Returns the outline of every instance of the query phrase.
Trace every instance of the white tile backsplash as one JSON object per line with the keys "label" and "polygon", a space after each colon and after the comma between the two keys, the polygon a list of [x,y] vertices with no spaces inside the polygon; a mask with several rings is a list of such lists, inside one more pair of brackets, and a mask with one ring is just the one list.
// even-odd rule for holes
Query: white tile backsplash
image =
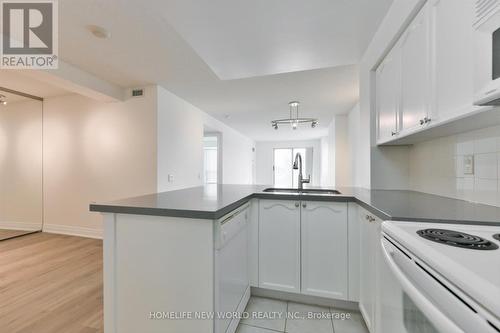
{"label": "white tile backsplash", "polygon": [[498,131],[498,127],[488,127],[490,128],[482,129],[474,132],[474,153],[478,154],[485,153],[493,153],[498,151],[497,144],[497,140],[498,140],[496,131]]}
{"label": "white tile backsplash", "polygon": [[487,179],[491,179],[495,180],[498,179],[497,174],[498,165],[497,160],[497,153],[484,153],[479,154],[474,154],[474,165],[475,163],[474,172],[475,178]]}
{"label": "white tile backsplash", "polygon": [[498,187],[497,180],[475,178],[474,187],[474,197],[473,201],[493,205],[497,205],[498,201]]}
{"label": "white tile backsplash", "polygon": [[475,200],[474,199],[474,178],[456,178],[456,186],[457,196],[455,196],[464,200],[471,201]]}
{"label": "white tile backsplash", "polygon": [[[416,144],[410,148],[410,187],[414,190],[492,205],[500,206],[500,125],[475,131],[467,132],[456,135],[432,140]],[[464,155],[474,155],[474,174],[464,174]]]}
{"label": "white tile backsplash", "polygon": [[470,131],[467,133],[461,134],[456,136],[456,155],[463,155],[472,154],[474,150],[474,143],[473,136]]}

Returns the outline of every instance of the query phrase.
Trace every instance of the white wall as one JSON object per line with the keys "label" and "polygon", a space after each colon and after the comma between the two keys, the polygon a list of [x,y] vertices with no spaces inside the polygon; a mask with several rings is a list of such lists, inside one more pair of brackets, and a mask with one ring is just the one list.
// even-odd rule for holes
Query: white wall
{"label": "white wall", "polygon": [[335,124],[335,120],[334,117],[332,121],[328,127],[328,133],[327,137],[328,153],[327,160],[328,158],[328,170],[327,175],[326,182],[321,185],[327,187],[335,187],[336,183],[335,184],[336,166],[336,156],[335,137],[336,133],[335,132],[336,129]]}
{"label": "white wall", "polygon": [[348,114],[348,119],[347,123],[348,131],[348,147],[350,160],[351,172],[351,179],[350,184],[351,186],[360,187],[362,180],[362,169],[361,164],[364,158],[361,153],[360,146],[360,108],[358,103]]}
{"label": "white wall", "polygon": [[[200,110],[161,87],[157,87],[158,97],[158,121],[157,125],[158,141],[158,164],[157,168],[158,178],[158,190],[159,192],[195,186],[202,184],[203,158],[203,125]],[[173,175],[173,181],[169,181],[168,176]]]}
{"label": "white wall", "polygon": [[320,167],[320,185],[323,187],[328,187],[332,186],[330,182],[331,173],[330,170],[330,162],[329,157],[330,155],[329,150],[330,146],[329,143],[329,137],[325,136],[320,139],[321,166]]}
{"label": "white wall", "polygon": [[328,128],[328,135],[321,139],[322,150],[323,154],[321,155],[322,167],[321,171],[322,175],[321,180],[321,186],[327,187],[352,186],[353,180],[353,162],[351,157],[354,153],[351,148],[351,140],[350,135],[355,132],[349,128],[349,115],[336,115],[332,120]]}
{"label": "white wall", "polygon": [[311,186],[320,186],[321,174],[321,143],[320,139],[315,140],[291,141],[262,141],[256,143],[256,184],[273,185],[273,149],[278,148],[291,148],[295,147],[300,148],[306,148],[311,147],[313,150],[313,165],[311,178]]}
{"label": "white wall", "polygon": [[[147,88],[143,98],[131,98],[123,102],[109,103],[100,102],[76,94],[44,99],[44,154],[43,158],[44,186],[44,230],[53,232],[70,233],[99,237],[102,230],[101,215],[88,210],[89,203],[94,201],[101,202],[162,191],[200,185],[203,165],[203,129],[205,124],[221,132],[223,137],[224,183],[252,183],[253,141],[249,139],[209,116],[190,104],[160,87],[152,86]],[[173,181],[168,183],[168,174],[174,175]]]}
{"label": "white wall", "polygon": [[360,68],[360,87],[359,134],[357,138],[355,184],[362,187],[401,189],[409,188],[408,177],[409,164],[408,163],[408,147],[382,148],[376,147],[376,143],[374,92],[374,71],[385,55],[396,41],[413,15],[418,11],[424,0],[395,0],[374,36],[361,61]]}
{"label": "white wall", "polygon": [[255,177],[256,161],[255,142],[232,128],[203,112],[202,117],[203,124],[220,133],[222,137],[223,171],[223,183],[228,184],[253,184]]}
{"label": "white wall", "polygon": [[349,147],[348,124],[348,119],[347,115],[337,115],[334,120],[335,128],[335,181],[334,186],[347,186],[351,185],[351,177],[352,171],[350,151]]}
{"label": "white wall", "polygon": [[148,87],[144,98],[132,98],[124,102],[110,103],[99,102],[79,95],[68,95],[60,97],[48,98],[44,100],[44,154],[43,158],[44,210],[44,230],[49,231],[75,233],[91,236],[100,236],[102,228],[101,214],[89,212],[89,203],[93,201],[105,201],[156,192],[156,88]]}
{"label": "white wall", "polygon": [[[203,160],[203,137],[204,127],[208,127],[213,131],[220,132],[222,137],[223,175],[223,184],[253,184],[253,173],[255,157],[253,152],[254,142],[248,138],[187,102],[161,87],[157,87],[158,97],[158,191],[165,191],[194,186],[202,184]],[[173,182],[168,181],[168,174],[173,175]]]}
{"label": "white wall", "polygon": [[[500,206],[500,126],[496,126],[479,130],[441,138],[417,144],[410,148],[410,189],[491,205]],[[463,160],[465,155],[474,155],[474,174],[464,174]]]}

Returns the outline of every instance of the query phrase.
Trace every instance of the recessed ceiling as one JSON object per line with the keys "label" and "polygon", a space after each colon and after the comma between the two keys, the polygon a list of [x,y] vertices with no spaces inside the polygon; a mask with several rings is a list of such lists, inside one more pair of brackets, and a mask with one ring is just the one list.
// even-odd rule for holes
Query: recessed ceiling
{"label": "recessed ceiling", "polygon": [[[298,1],[258,0],[254,1],[230,0],[199,1],[189,0],[153,0],[147,1],[125,0],[74,0],[59,2],[60,58],[103,79],[123,87],[134,87],[149,84],[158,84],[255,140],[284,140],[317,137],[324,135],[326,127],[335,114],[347,113],[358,99],[358,73],[357,64],[389,6],[392,0],[325,0]],[[292,132],[272,130],[270,120],[283,117],[288,111],[287,103],[292,100],[301,100],[301,113],[305,116],[321,119],[317,129],[302,129]],[[112,36],[108,39],[97,39],[85,28],[90,24],[104,27]]]}
{"label": "recessed ceiling", "polygon": [[210,1],[188,0],[157,0],[153,2],[158,11],[202,58],[221,80],[234,79],[357,64],[373,35],[375,30],[391,2],[390,0],[289,0],[285,1],[269,0],[226,0]]}
{"label": "recessed ceiling", "polygon": [[0,87],[3,87],[31,95],[39,97],[50,97],[63,95],[69,92],[60,88],[47,83],[36,80],[31,77],[24,74],[22,74],[28,71],[22,70],[7,70],[3,69],[5,70],[0,70]]}
{"label": "recessed ceiling", "polygon": [[[33,100],[29,98],[8,92],[2,91],[0,88],[0,95],[6,96],[4,97],[0,97],[1,100],[7,102],[7,105],[10,105],[14,103]],[[0,102],[0,111],[3,106]]]}
{"label": "recessed ceiling", "polygon": [[[205,109],[218,119],[257,141],[303,139],[317,138],[326,135],[326,130],[334,115],[345,113],[352,108],[357,101],[359,92],[358,87],[358,66],[352,65],[319,70],[314,70],[219,82],[217,85],[207,85],[190,98],[194,104],[203,104]],[[271,120],[289,117],[288,101],[300,100],[300,115],[304,117],[319,118],[319,125],[315,128],[301,125],[298,129],[292,132],[290,127],[282,126],[277,130],[272,129]],[[221,94],[226,97],[220,99]]]}

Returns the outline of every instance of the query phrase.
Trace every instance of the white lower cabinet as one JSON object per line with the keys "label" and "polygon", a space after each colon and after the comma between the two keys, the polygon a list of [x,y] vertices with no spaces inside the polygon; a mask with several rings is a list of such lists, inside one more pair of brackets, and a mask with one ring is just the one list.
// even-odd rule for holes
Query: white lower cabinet
{"label": "white lower cabinet", "polygon": [[348,247],[347,218],[347,204],[335,202],[308,202],[304,201],[301,205],[301,269],[302,273],[301,292],[305,294],[338,299],[348,299],[348,270],[347,251]]}
{"label": "white lower cabinet", "polygon": [[360,207],[358,216],[360,220],[360,284],[359,307],[368,328],[371,333],[375,332],[376,311],[377,267],[378,256],[380,245],[381,220]]}
{"label": "white lower cabinet", "polygon": [[300,293],[300,201],[294,201],[266,200],[261,200],[259,206],[259,287],[289,292]]}
{"label": "white lower cabinet", "polygon": [[348,299],[348,243],[347,220],[347,203],[330,202],[265,200],[259,200],[259,287],[264,288],[338,299]]}
{"label": "white lower cabinet", "polygon": [[258,233],[259,227],[259,199],[252,199],[250,202],[248,222],[248,263],[249,281],[251,286],[255,287],[259,287],[258,280],[258,247],[259,237]]}

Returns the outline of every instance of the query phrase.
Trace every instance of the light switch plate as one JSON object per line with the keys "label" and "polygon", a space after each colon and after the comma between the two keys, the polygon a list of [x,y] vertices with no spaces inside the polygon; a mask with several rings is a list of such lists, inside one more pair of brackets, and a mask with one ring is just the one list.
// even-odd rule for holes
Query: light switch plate
{"label": "light switch plate", "polygon": [[464,155],[463,158],[463,173],[466,175],[473,175],[474,173],[474,155]]}

